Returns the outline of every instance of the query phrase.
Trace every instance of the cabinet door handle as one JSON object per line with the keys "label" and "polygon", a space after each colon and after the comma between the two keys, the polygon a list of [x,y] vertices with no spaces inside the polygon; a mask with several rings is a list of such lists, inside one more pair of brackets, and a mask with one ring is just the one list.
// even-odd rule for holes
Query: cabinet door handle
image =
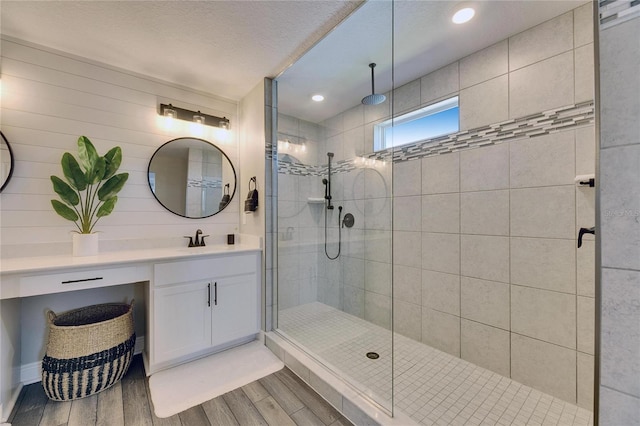
{"label": "cabinet door handle", "polygon": [[211,305],[211,283],[208,283],[208,295],[207,304],[209,308]]}
{"label": "cabinet door handle", "polygon": [[68,284],[84,282],[93,281],[103,280],[103,277],[96,277],[92,278],[89,278],[72,280],[62,281],[61,284]]}
{"label": "cabinet door handle", "polygon": [[217,305],[217,282],[215,282],[214,285],[214,305],[218,306]]}

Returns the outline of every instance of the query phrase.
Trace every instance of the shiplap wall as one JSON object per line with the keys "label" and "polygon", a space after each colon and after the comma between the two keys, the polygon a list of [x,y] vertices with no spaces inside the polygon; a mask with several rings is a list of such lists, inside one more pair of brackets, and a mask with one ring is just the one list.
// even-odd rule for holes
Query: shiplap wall
{"label": "shiplap wall", "polygon": [[[199,136],[214,143],[224,150],[239,170],[237,131],[228,133],[212,127],[204,127],[204,134],[197,134],[189,123],[176,121],[173,128],[167,129],[164,119],[156,113],[160,102],[230,118],[232,127],[238,128],[236,102],[205,94],[15,39],[2,37],[1,109],[1,128],[12,146],[16,159],[13,177],[2,194],[1,242],[4,255],[9,255],[5,246],[28,243],[69,243],[74,225],[56,215],[51,208],[50,199],[55,197],[49,175],[62,175],[60,159],[65,150],[76,154],[76,140],[82,134],[91,139],[100,154],[117,145],[123,148],[123,160],[120,172],[129,172],[129,180],[119,195],[119,202],[111,215],[101,219],[95,229],[101,233],[101,241],[110,240],[178,237],[191,234],[199,227],[207,234],[221,236],[238,230],[239,195],[223,212],[209,218],[199,220],[185,219],[166,211],[153,197],[147,182],[148,161],[159,146],[170,139],[185,136]],[[176,64],[176,74],[189,67],[197,64]]]}
{"label": "shiplap wall", "polygon": [[[224,150],[239,171],[237,103],[144,76],[19,40],[2,36],[1,43],[0,127],[12,146],[15,157],[15,169],[11,180],[0,196],[0,245],[2,258],[19,255],[71,254],[71,232],[75,226],[56,215],[49,202],[55,196],[49,175],[62,176],[60,160],[65,150],[76,154],[78,137],[83,134],[90,138],[101,155],[115,145],[122,146],[123,160],[120,172],[129,172],[129,180],[119,195],[119,201],[113,213],[99,222],[95,229],[101,233],[101,251],[104,243],[111,243],[110,247],[121,247],[148,239],[176,238],[182,244],[182,235],[191,235],[199,228],[222,242],[227,233],[238,232],[240,189],[225,211],[211,217],[197,220],[183,218],[165,210],[153,197],[147,181],[147,165],[155,150],[166,141],[183,136],[201,137],[214,143]],[[21,349],[22,370],[28,369],[41,359],[44,352],[46,333],[45,310],[51,309],[57,312],[91,304],[136,299],[136,329],[140,337],[145,331],[144,292],[139,283],[115,287],[24,299],[20,305],[20,318],[13,318],[22,324]],[[176,121],[170,130],[156,112],[160,102],[230,118],[232,131],[228,133],[205,126],[203,135],[188,123]],[[176,74],[197,64],[176,64]]]}

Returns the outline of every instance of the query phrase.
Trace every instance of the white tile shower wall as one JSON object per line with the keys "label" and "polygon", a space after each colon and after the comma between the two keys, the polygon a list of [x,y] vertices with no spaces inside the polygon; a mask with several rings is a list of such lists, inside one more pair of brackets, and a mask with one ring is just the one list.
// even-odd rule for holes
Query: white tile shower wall
{"label": "white tile shower wall", "polygon": [[[324,246],[319,245],[324,242],[324,204],[311,201],[324,196],[320,176],[315,173],[290,174],[285,168],[277,173],[277,228],[274,236],[278,250],[277,268],[279,309],[284,309],[302,304],[320,300],[335,305],[339,299],[335,294],[340,276],[326,271],[324,261],[319,255],[324,256]],[[321,137],[322,131],[319,125],[278,113],[278,160],[281,167],[290,167],[294,165],[301,170],[321,163],[325,148],[325,144]],[[333,245],[329,244],[328,249],[333,251]],[[319,288],[318,282],[325,284]]]}
{"label": "white tile shower wall", "polygon": [[[402,172],[405,163],[413,163],[412,175],[422,175],[422,193],[439,195],[423,195],[422,212],[423,254],[422,341],[452,354],[460,348],[460,356],[482,366],[512,377],[588,408],[592,402],[592,380],[583,368],[592,354],[593,313],[593,243],[590,238],[582,249],[576,250],[576,227],[593,225],[593,213],[582,215],[573,180],[576,173],[593,173],[595,169],[594,125],[455,153],[425,157],[420,171],[414,161],[396,163],[393,168]],[[572,57],[593,55],[593,41],[589,34],[591,12],[584,6],[459,61],[461,88],[461,112],[461,125],[481,117],[468,127],[475,127],[593,98],[593,78],[589,71],[590,61],[576,61],[575,71]],[[421,79],[425,81],[446,81],[444,69],[453,80],[458,76],[458,67],[454,64]],[[450,325],[446,334],[428,326],[438,321],[445,327],[451,315],[457,315],[463,326],[455,328]],[[407,215],[402,197],[395,197],[394,215]],[[490,88],[491,97],[479,96],[476,102],[473,93]],[[577,373],[576,356],[583,360],[581,374]],[[557,355],[561,357],[547,369],[546,362]],[[581,97],[574,98],[574,87],[581,87]],[[510,90],[503,101],[500,87]],[[500,112],[500,105],[509,105],[510,111]],[[492,108],[485,108],[487,98],[491,99]]]}
{"label": "white tile shower wall", "polygon": [[[600,383],[599,424],[632,424],[640,418],[640,335],[638,325],[640,321],[640,192],[640,129],[637,122],[640,115],[640,81],[637,74],[640,64],[640,52],[637,41],[640,30],[640,4],[636,1],[617,1],[599,2],[600,9],[599,48],[601,125],[600,130],[600,191],[599,222],[596,229],[600,236],[601,277],[600,304],[601,317],[600,342]],[[587,295],[592,290],[590,285],[578,289]],[[592,308],[579,300],[579,309],[588,310]],[[590,359],[582,360],[587,366]]]}
{"label": "white tile shower wall", "polygon": [[[394,163],[394,178],[421,173],[422,179],[422,284],[422,341],[491,369],[588,408],[592,405],[592,379],[586,370],[593,361],[593,260],[593,237],[588,238],[583,249],[576,250],[576,228],[593,226],[593,189],[575,188],[575,174],[595,173],[594,126],[588,125],[537,137],[517,139],[491,146],[423,158],[419,170],[417,160]],[[456,80],[459,69],[461,129],[482,126],[593,98],[591,11],[583,6],[575,10],[474,54],[421,79],[424,93],[424,82]],[[405,198],[394,196],[394,216],[407,216]],[[407,182],[399,186],[402,191],[414,191]],[[403,262],[394,250],[394,266]],[[423,104],[446,93],[423,98]],[[456,94],[458,89],[452,84],[447,93]]]}
{"label": "white tile shower wall", "polygon": [[[414,175],[422,174],[422,229],[422,256],[422,303],[406,302],[422,309],[421,339],[425,343],[511,377],[517,374],[519,380],[588,408],[592,402],[592,380],[584,370],[593,353],[593,241],[589,238],[582,249],[576,250],[576,226],[588,226],[576,222],[578,204],[575,193],[576,154],[594,146],[576,144],[578,136],[594,130],[592,125],[578,130],[567,130],[538,138],[522,139],[491,146],[393,164],[400,174],[408,163]],[[394,216],[408,216],[406,197],[394,197]],[[415,329],[403,319],[396,330],[408,336],[415,336]],[[394,269],[406,263],[406,255],[400,256],[401,250],[394,250]],[[583,161],[582,170],[594,171],[595,164]],[[544,365],[557,355],[561,358],[549,368]],[[407,239],[402,238],[395,246],[405,247]],[[453,175],[445,164],[455,165]],[[576,362],[578,356],[582,361],[579,371]],[[442,174],[434,176],[434,170],[443,170]],[[545,148],[555,153],[551,159]]]}

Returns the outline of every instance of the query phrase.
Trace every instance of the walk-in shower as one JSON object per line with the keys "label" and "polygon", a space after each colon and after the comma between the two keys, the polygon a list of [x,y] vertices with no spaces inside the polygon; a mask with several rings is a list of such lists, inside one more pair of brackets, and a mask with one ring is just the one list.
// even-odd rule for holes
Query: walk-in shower
{"label": "walk-in shower", "polygon": [[[278,137],[306,140],[307,152],[300,161],[277,157],[277,262],[274,266],[274,332],[388,415],[406,414],[419,424],[590,424],[593,399],[594,237],[583,232],[581,248],[577,248],[579,230],[594,226],[594,188],[576,185],[574,177],[595,171],[594,118],[596,107],[583,77],[589,64],[576,60],[594,47],[584,36],[591,8],[563,2],[485,2],[483,13],[527,18],[528,23],[500,33],[502,37],[485,43],[481,32],[447,34],[445,43],[423,23],[450,19],[442,2],[367,2],[278,79]],[[445,110],[459,124],[435,137],[421,137],[421,125],[439,125],[435,104],[458,96],[459,107]],[[427,65],[423,55],[407,56],[408,49],[415,47],[417,28],[426,44],[425,52],[448,52]],[[546,43],[562,27],[572,44],[552,48]],[[326,86],[325,107],[307,104],[307,94],[317,91]],[[376,80],[356,76],[359,68],[375,60]],[[393,146],[404,129],[403,145]],[[361,98],[371,83],[372,94]]]}

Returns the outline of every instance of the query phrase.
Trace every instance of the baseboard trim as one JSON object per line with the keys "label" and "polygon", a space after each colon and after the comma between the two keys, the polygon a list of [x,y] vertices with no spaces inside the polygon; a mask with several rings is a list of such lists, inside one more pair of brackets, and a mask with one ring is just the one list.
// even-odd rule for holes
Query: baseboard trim
{"label": "baseboard trim", "polygon": [[23,385],[27,385],[35,383],[41,381],[41,368],[42,362],[38,361],[29,364],[25,364],[20,366],[20,380]]}
{"label": "baseboard trim", "polygon": [[139,354],[143,353],[145,346],[145,336],[141,336],[136,338],[136,340],[134,350],[134,354]]}
{"label": "baseboard trim", "polygon": [[[11,397],[4,408],[0,404],[0,414],[2,418],[1,422],[7,422],[13,410],[23,387],[21,382],[16,388]],[[11,423],[1,423],[0,426],[9,425]]]}
{"label": "baseboard trim", "polygon": [[[23,385],[27,385],[39,382],[41,381],[41,368],[42,362],[38,361],[33,363],[25,364],[20,366],[20,381]],[[144,348],[144,335],[136,338],[134,350],[134,354],[139,354],[143,352]]]}

